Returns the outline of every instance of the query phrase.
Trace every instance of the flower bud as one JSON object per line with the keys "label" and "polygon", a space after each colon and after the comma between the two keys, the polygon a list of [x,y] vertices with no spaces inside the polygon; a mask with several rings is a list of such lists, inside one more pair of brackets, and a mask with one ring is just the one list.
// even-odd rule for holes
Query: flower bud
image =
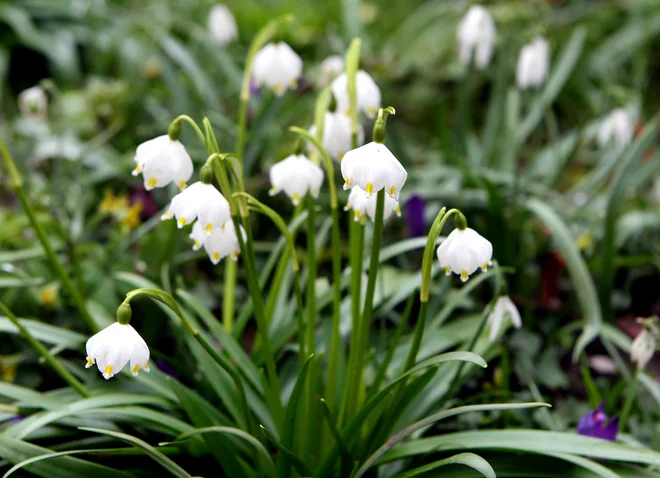
{"label": "flower bud", "polygon": [[129,324],[132,316],[132,310],[129,302],[122,302],[118,308],[116,314],[117,322],[123,325]]}
{"label": "flower bud", "polygon": [[168,135],[172,141],[177,141],[179,138],[181,134],[181,122],[177,120],[174,120],[170,125],[168,129]]}
{"label": "flower bud", "polygon": [[205,184],[211,184],[214,175],[212,166],[208,163],[207,163],[203,165],[200,171],[200,181]]}

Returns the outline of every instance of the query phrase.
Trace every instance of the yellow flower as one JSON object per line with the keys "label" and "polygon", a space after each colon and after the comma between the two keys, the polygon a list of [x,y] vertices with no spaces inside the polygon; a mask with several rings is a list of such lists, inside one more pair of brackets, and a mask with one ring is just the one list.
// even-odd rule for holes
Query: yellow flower
{"label": "yellow flower", "polygon": [[587,232],[578,237],[575,242],[576,247],[581,250],[588,250],[592,244],[593,240],[593,239],[591,234]]}
{"label": "yellow flower", "polygon": [[53,309],[57,301],[58,297],[58,287],[55,285],[48,285],[40,289],[39,298],[41,302],[45,307],[49,309]]}
{"label": "yellow flower", "polygon": [[109,190],[105,190],[104,194],[104,198],[99,206],[99,212],[107,214],[115,214],[120,212],[124,209],[128,207],[128,198],[126,195],[116,196]]}
{"label": "yellow flower", "polygon": [[131,230],[138,226],[141,222],[140,219],[140,215],[143,209],[143,203],[139,201],[130,206],[125,212],[120,222],[122,230],[126,232]]}

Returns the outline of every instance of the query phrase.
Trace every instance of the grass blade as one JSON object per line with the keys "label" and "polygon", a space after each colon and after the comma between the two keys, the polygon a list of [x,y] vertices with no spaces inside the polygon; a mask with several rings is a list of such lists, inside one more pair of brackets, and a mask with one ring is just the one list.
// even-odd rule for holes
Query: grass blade
{"label": "grass blade", "polygon": [[398,475],[394,478],[411,478],[429,472],[445,465],[460,464],[470,467],[482,474],[487,478],[496,478],[496,475],[491,465],[486,460],[475,454],[471,453],[462,453],[457,455],[428,464]]}

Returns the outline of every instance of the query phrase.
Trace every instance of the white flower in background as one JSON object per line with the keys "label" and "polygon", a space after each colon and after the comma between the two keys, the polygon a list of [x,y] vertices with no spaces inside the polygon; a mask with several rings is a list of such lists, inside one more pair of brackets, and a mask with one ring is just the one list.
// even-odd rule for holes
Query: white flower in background
{"label": "white flower in background", "polygon": [[474,5],[468,11],[460,23],[457,34],[457,38],[459,45],[459,57],[462,63],[468,65],[472,60],[478,69],[484,69],[489,63],[492,56],[496,39],[496,31],[493,19],[487,9],[479,5]]}
{"label": "white flower in background", "polygon": [[601,147],[606,146],[610,141],[614,141],[617,150],[621,151],[632,141],[634,130],[634,125],[633,120],[629,112],[623,108],[619,108],[612,111],[601,123],[598,133],[598,142]]}
{"label": "white flower in background", "polygon": [[520,89],[537,88],[541,86],[547,78],[549,67],[550,53],[550,49],[547,41],[541,37],[537,37],[534,41],[524,46],[521,51],[517,65],[516,78],[517,84]]}
{"label": "white flower in background", "polygon": [[273,90],[277,96],[283,95],[288,88],[296,88],[298,80],[302,73],[303,63],[299,55],[294,52],[289,45],[283,42],[277,43],[269,43],[259,50],[255,56],[253,66],[253,77],[257,86],[264,85]]}
{"label": "white flower in background", "polygon": [[650,333],[645,327],[634,340],[631,347],[631,360],[636,363],[639,370],[643,369],[653,356],[655,352],[656,345],[655,338],[651,332]]}
{"label": "white flower in background", "polygon": [[269,192],[270,196],[282,191],[291,199],[294,205],[298,205],[301,199],[309,192],[315,199],[318,195],[324,178],[323,170],[318,166],[309,160],[306,156],[294,154],[275,164],[271,167],[269,172],[270,180],[272,186]]}
{"label": "white flower in background", "polygon": [[201,226],[206,234],[210,234],[215,230],[223,228],[226,222],[230,220],[230,209],[228,201],[223,196],[212,184],[208,184],[198,181],[175,196],[172,200],[170,205],[166,211],[160,218],[166,220],[175,217],[179,228],[191,223],[197,218]]}
{"label": "white flower in background", "polygon": [[452,271],[456,274],[460,275],[462,281],[466,282],[471,274],[480,268],[485,272],[491,263],[493,249],[491,243],[472,229],[467,227],[464,229],[455,228],[437,249],[437,256],[441,266],[445,269],[446,275],[451,275]]}
{"label": "white flower in background", "polygon": [[[351,121],[349,116],[338,112],[335,113],[325,112],[322,145],[333,159],[341,160],[348,151],[352,149],[352,144]],[[364,128],[359,124],[358,133],[358,145],[364,144]],[[308,128],[311,135],[316,136],[316,124]],[[309,150],[312,151],[315,149],[310,143]]]}
{"label": "white flower in background", "polygon": [[384,188],[387,195],[398,201],[399,194],[407,178],[407,172],[397,159],[383,143],[372,142],[346,153],[341,162],[341,172],[345,181],[344,190],[358,186],[364,190],[367,197]]}
{"label": "white flower in background", "polygon": [[322,87],[341,74],[344,70],[344,59],[338,55],[332,55],[327,58],[320,64],[319,73],[318,85]]}
{"label": "white flower in background", "polygon": [[[233,225],[229,223],[226,227],[216,229],[210,234],[206,234],[200,222],[196,222],[193,226],[191,234],[188,236],[194,241],[193,250],[197,251],[203,246],[211,261],[214,265],[218,264],[223,258],[229,256],[232,260],[236,261],[240,253],[240,245],[237,237]],[[240,226],[241,233],[245,242],[246,234],[242,226]]]}
{"label": "white flower in background", "polygon": [[236,22],[232,13],[226,5],[222,4],[217,4],[212,7],[208,17],[208,29],[211,36],[215,41],[223,45],[234,41],[237,39],[238,33]]}
{"label": "white flower in background", "polygon": [[173,140],[167,135],[163,135],[138,145],[134,159],[138,166],[131,172],[135,177],[142,172],[143,176],[145,189],[151,190],[157,187],[164,187],[173,182],[181,189],[185,188],[193,173],[193,166],[192,161],[184,146],[177,140]]}
{"label": "white flower in background", "polygon": [[490,334],[489,338],[492,343],[495,340],[502,325],[504,323],[508,320],[517,328],[521,327],[522,323],[520,314],[512,300],[507,296],[499,296],[492,310],[487,319],[487,322],[490,327]]}
{"label": "white flower in background", "polygon": [[[374,118],[378,111],[381,105],[381,93],[379,88],[370,75],[363,70],[359,70],[356,75],[356,96],[358,109],[370,118]],[[336,101],[336,111],[350,114],[350,104],[348,92],[347,74],[343,73],[333,81],[331,88]]]}
{"label": "white flower in background", "polygon": [[[377,196],[373,195],[371,197],[367,197],[364,191],[359,186],[355,186],[351,191],[344,209],[346,211],[352,209],[354,213],[354,220],[359,221],[366,213],[373,222],[375,217],[377,201]],[[394,211],[397,216],[401,217],[401,210],[398,201],[387,195],[385,197],[383,219],[387,220]]]}
{"label": "white flower in background", "polygon": [[18,97],[18,102],[20,111],[23,117],[33,119],[42,119],[46,117],[48,108],[48,100],[46,94],[42,88],[38,86],[34,86],[21,92]]}
{"label": "white flower in background", "polygon": [[89,338],[86,344],[87,359],[86,368],[96,364],[105,379],[109,379],[121,371],[130,360],[130,371],[136,377],[140,369],[149,372],[148,360],[151,354],[146,343],[130,324],[123,324],[116,322]]}

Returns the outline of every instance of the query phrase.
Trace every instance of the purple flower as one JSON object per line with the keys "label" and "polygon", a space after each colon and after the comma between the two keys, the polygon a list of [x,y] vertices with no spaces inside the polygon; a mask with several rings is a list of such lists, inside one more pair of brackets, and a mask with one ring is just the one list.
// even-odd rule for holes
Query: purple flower
{"label": "purple flower", "polygon": [[156,363],[157,368],[166,374],[172,377],[176,377],[177,375],[174,369],[166,362],[162,359],[158,359],[157,358]]}
{"label": "purple flower", "polygon": [[426,232],[425,215],[425,200],[421,197],[413,194],[405,204],[406,213],[405,217],[407,223],[409,236],[412,237],[424,236]]}
{"label": "purple flower", "polygon": [[261,95],[261,88],[255,80],[253,76],[250,79],[250,92],[251,96],[256,97],[260,97]]}
{"label": "purple flower", "polygon": [[609,418],[605,413],[604,408],[605,402],[602,402],[597,409],[583,416],[580,420],[577,429],[579,434],[607,440],[611,441],[615,441],[619,426],[618,423],[618,417]]}

